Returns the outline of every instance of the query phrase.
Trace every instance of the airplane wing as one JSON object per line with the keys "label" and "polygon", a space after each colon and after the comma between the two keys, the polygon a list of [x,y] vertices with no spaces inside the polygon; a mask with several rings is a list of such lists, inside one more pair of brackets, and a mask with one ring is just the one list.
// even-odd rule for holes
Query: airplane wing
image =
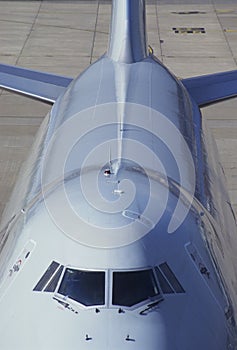
{"label": "airplane wing", "polygon": [[53,104],[61,93],[65,90],[73,79],[71,78],[56,75],[18,67],[2,64],[0,64],[0,88],[15,92],[47,103]]}
{"label": "airplane wing", "polygon": [[227,99],[232,98],[237,96],[237,70],[208,75],[184,79],[182,79],[182,82],[187,89],[190,94],[199,106],[200,107],[204,107],[208,105],[216,103]]}

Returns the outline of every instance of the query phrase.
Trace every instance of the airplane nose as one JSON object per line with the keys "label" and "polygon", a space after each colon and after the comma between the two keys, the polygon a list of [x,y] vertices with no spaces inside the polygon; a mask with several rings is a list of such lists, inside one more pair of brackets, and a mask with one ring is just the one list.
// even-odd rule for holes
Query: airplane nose
{"label": "airplane nose", "polygon": [[128,311],[120,309],[115,310],[102,310],[99,318],[101,319],[100,323],[100,327],[96,326],[91,323],[87,333],[85,335],[86,349],[88,348],[98,350],[140,350],[146,349],[147,350],[167,350],[165,332],[165,328],[163,320],[158,312],[152,312],[148,314],[140,315],[138,311]]}

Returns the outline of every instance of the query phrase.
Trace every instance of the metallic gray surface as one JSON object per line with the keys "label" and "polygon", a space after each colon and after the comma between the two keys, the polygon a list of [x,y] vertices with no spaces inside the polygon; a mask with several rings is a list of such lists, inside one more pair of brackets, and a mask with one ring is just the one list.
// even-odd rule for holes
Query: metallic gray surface
{"label": "metallic gray surface", "polygon": [[53,104],[57,99],[65,90],[71,82],[73,80],[70,78],[64,77],[47,73],[39,72],[28,69],[21,68],[8,65],[0,64],[0,87],[7,90],[27,96],[40,101],[48,103]]}
{"label": "metallic gray surface", "polygon": [[212,75],[208,75],[199,77],[183,79],[182,81],[192,97],[200,107],[204,107],[213,103],[227,99],[236,97],[237,93],[237,70]]}
{"label": "metallic gray surface", "polygon": [[[49,336],[46,344],[62,350],[68,346],[85,348],[81,333],[89,329],[93,336],[91,347],[95,349],[124,348],[124,334],[131,330],[136,341],[133,345],[152,350],[162,349],[170,350],[188,347],[194,349],[228,349],[229,345],[235,346],[235,340],[232,336],[232,319],[224,313],[231,311],[231,302],[235,303],[235,287],[226,273],[232,266],[231,246],[236,244],[235,223],[220,174],[221,169],[215,159],[214,146],[208,135],[205,127],[201,128],[199,111],[196,104],[191,102],[183,86],[161,64],[151,57],[133,65],[117,62],[105,57],[89,68],[66,92],[54,105],[50,118],[46,120],[40,132],[31,158],[12,198],[6,217],[10,218],[15,209],[17,229],[12,228],[12,239],[22,232],[21,224],[24,218],[25,236],[34,238],[38,244],[33,260],[34,272],[38,277],[52,257],[65,264],[110,269],[128,269],[152,266],[167,259],[187,291],[185,297],[167,296],[164,303],[143,318],[137,310],[126,311],[122,319],[115,309],[105,309],[98,315],[87,310],[80,311],[83,322],[65,322],[65,317],[58,320],[50,298],[40,295],[37,303],[32,295],[27,294],[27,314],[14,293],[10,294],[11,314],[2,302],[1,314],[5,324],[1,328],[1,340],[8,329],[14,329],[14,337],[8,341],[32,349],[32,339],[26,336],[20,325],[30,326],[32,314],[35,326],[32,331],[33,343],[35,334],[45,334],[52,324],[57,326],[56,340]],[[92,239],[90,246],[80,244],[79,225],[64,233],[52,221],[42,201],[40,173],[44,167],[49,192],[46,193],[54,207],[61,208],[58,204],[64,189],[62,185],[64,180],[73,209],[87,214],[87,220],[106,225],[126,223],[130,220],[138,223],[137,227],[146,222],[140,215],[147,198],[147,184],[144,180],[144,172],[126,160],[132,147],[126,142],[131,137],[151,149],[165,166],[170,181],[166,182],[153,173],[157,165],[154,159],[143,157],[143,165],[148,178],[156,183],[159,193],[156,210],[163,204],[162,189],[169,188],[169,199],[163,218],[146,236],[130,245],[108,249],[96,249],[92,230],[84,231],[85,236]],[[182,225],[170,236],[167,231],[169,220],[176,206],[179,190],[183,192],[182,203],[184,209],[190,200],[187,188],[182,188],[175,161],[159,140],[133,125],[129,128],[137,114],[129,106],[135,104],[154,109],[172,122],[185,138],[194,159],[196,173],[198,178],[197,192],[188,215]],[[129,178],[136,184],[137,198],[133,204],[141,208],[129,208],[131,213],[137,212],[137,217],[118,214],[116,218],[103,212],[102,202],[97,211],[85,204],[77,180],[83,175],[80,171],[85,157],[101,143],[105,143],[112,136],[115,140],[111,181],[107,181],[103,174],[104,165],[110,166],[109,146],[105,155],[108,164],[104,163],[103,157],[99,157],[85,169],[88,188],[96,178],[104,196],[111,201],[119,179]],[[101,115],[111,103],[115,105],[111,117],[115,123],[90,132],[76,144],[66,162],[63,157],[65,144],[73,135],[85,130],[94,121],[99,125]],[[86,114],[86,121],[79,115],[77,127],[70,132],[52,139],[60,128],[84,110]],[[22,278],[17,278],[14,286],[20,296],[24,296],[24,277],[27,286],[32,286],[37,277],[28,276],[23,268]],[[181,157],[181,164],[188,183],[191,177],[182,146],[174,140]],[[37,325],[35,314],[39,315],[43,306],[48,312],[46,321]],[[1,275],[8,274],[8,259],[2,254]],[[210,273],[210,279],[200,272],[199,261],[204,261]],[[48,161],[44,163],[47,146],[54,139]],[[65,167],[64,179],[56,170],[61,161]],[[144,114],[144,118],[150,128],[155,126],[149,115]],[[61,219],[68,219],[62,207]],[[13,320],[12,313],[21,316],[19,324],[17,317]],[[97,168],[101,169],[100,178],[95,176]],[[12,240],[19,250],[22,244]],[[12,250],[8,251],[7,258],[11,258]],[[225,281],[225,294],[221,287]],[[25,210],[18,214],[23,205]],[[229,254],[223,254],[223,247]],[[81,338],[75,340],[75,334]],[[15,201],[18,195],[20,202]],[[219,265],[222,260],[222,271]]]}
{"label": "metallic gray surface", "polygon": [[108,56],[115,61],[123,63],[132,63],[140,61],[147,56],[146,32],[145,11],[145,0],[132,0],[128,1],[124,0],[113,0],[112,5],[112,19],[111,23],[109,45],[108,52]]}
{"label": "metallic gray surface", "polygon": [[[68,260],[75,266],[81,265],[80,256],[89,256],[84,263],[92,269],[96,267],[105,268],[135,268],[153,265],[168,260],[187,288],[187,300],[165,303],[158,313],[152,313],[146,320],[149,343],[141,337],[139,345],[149,344],[149,349],[173,349],[173,336],[178,347],[191,346],[195,350],[206,345],[211,349],[225,349],[226,342],[235,345],[235,339],[230,336],[233,326],[225,319],[224,311],[227,307],[230,315],[235,291],[225,274],[231,263],[231,256],[221,257],[220,250],[224,246],[229,250],[235,239],[230,240],[227,233],[235,229],[235,223],[229,206],[223,204],[229,200],[221,189],[220,198],[217,193],[222,181],[211,160],[202,156],[214,152],[209,139],[204,133],[204,141],[200,154],[196,153],[201,137],[201,129],[197,127],[200,116],[194,103],[192,112],[189,98],[181,83],[170,74],[163,65],[151,57],[133,65],[126,66],[122,63],[104,57],[88,69],[83,75],[76,79],[66,92],[55,104],[52,110],[49,123],[46,119],[35,145],[35,150],[26,168],[28,172],[22,175],[5,216],[13,212],[18,213],[23,206],[26,229],[40,220],[50,227],[43,203],[41,175],[43,169],[44,201],[52,217],[60,231],[52,233],[52,237],[60,237],[64,247],[69,237],[72,246],[67,254],[79,249],[80,253]],[[192,155],[195,160],[195,167],[199,185],[199,191],[182,225],[170,236],[167,231],[170,218],[176,207],[179,191],[183,192],[182,205],[183,211],[190,201],[188,189],[191,184],[191,173],[180,143],[173,137],[176,148],[181,157],[179,161],[185,176],[187,188],[182,188],[180,175],[177,169],[177,159],[170,158],[170,152],[159,140],[142,129],[140,131],[134,122],[139,115],[129,105],[151,108],[163,115],[179,130],[189,146]],[[127,229],[127,237],[136,237],[145,225],[148,229],[152,215],[151,207],[147,217],[142,214],[147,201],[147,183],[144,174],[124,159],[129,159],[131,150],[138,157],[132,144],[127,143],[127,139],[133,139],[152,150],[165,166],[169,181],[167,185],[149,171],[157,168],[155,158],[143,158],[143,168],[150,182],[154,182],[158,195],[154,191],[149,194],[150,199],[160,198],[154,209],[159,212],[165,199],[165,188],[169,188],[169,197],[164,214],[156,226],[151,222],[150,233],[130,244],[122,237],[122,229],[119,237],[120,247],[113,238],[114,228],[135,223],[132,230]],[[90,190],[95,179],[99,179],[98,185],[104,198],[112,203],[117,183],[127,179],[133,182],[137,190],[135,200],[126,210],[127,214],[119,212],[114,215],[106,213],[101,200],[96,207],[92,207],[84,199],[78,183],[83,174],[81,168],[86,176],[86,188]],[[112,160],[111,170],[115,170],[109,181],[103,175],[103,170],[110,164],[109,147],[83,170],[84,159],[101,144],[112,138],[115,142],[111,152]],[[194,274],[192,261],[184,248],[186,244],[190,251],[197,249],[212,277],[211,281],[203,281],[197,266]],[[74,212],[83,217],[83,225],[74,224],[62,202],[62,195],[65,191]],[[87,130],[86,135],[78,141],[70,151],[65,162],[65,150],[73,137],[78,137],[82,130]],[[111,123],[106,125],[102,119],[102,128],[93,128],[88,133],[88,126],[96,122],[99,127],[102,116]],[[154,120],[143,112],[147,127],[155,129]],[[69,132],[63,131],[66,124],[76,119],[76,125]],[[106,340],[109,335],[107,331],[109,322],[105,319],[103,333]],[[106,236],[94,234],[97,226],[101,226]],[[55,246],[55,255],[59,261],[65,259]],[[142,329],[143,319],[136,319],[138,329]],[[194,345],[192,341],[198,330],[199,339]],[[182,313],[183,321],[179,326],[177,316]],[[58,170],[60,164],[63,164],[63,178]],[[1,275],[4,275],[5,263],[1,263]],[[181,337],[188,328],[189,337]],[[218,331],[218,337],[212,338],[213,331]],[[85,314],[85,323],[89,322],[89,315]],[[209,316],[204,320],[200,315],[204,313]],[[50,141],[52,145],[45,159]],[[192,302],[198,295],[200,302]],[[98,169],[101,170],[101,177],[97,177]],[[109,109],[110,103],[114,104],[113,110]],[[186,269],[182,272],[181,265],[185,265]],[[16,202],[16,194],[21,202]],[[111,241],[116,246],[110,248]],[[219,268],[221,258],[223,268]],[[117,345],[121,341],[118,334]],[[221,222],[224,232],[219,228]],[[158,330],[153,327],[159,323]],[[5,323],[8,328],[10,320]],[[41,325],[43,333],[45,325]],[[200,177],[200,171],[205,176]],[[37,235],[34,228],[35,240]],[[150,87],[144,90],[144,86]]]}

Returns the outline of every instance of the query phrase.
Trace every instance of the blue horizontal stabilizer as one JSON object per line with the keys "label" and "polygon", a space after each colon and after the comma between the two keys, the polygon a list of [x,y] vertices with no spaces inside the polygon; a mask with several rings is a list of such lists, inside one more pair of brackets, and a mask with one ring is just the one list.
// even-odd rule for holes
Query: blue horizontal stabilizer
{"label": "blue horizontal stabilizer", "polygon": [[54,103],[61,93],[66,89],[73,79],[72,78],[64,77],[47,73],[44,73],[28,69],[2,64],[0,64],[0,87],[7,90],[11,91],[45,102],[50,103]]}
{"label": "blue horizontal stabilizer", "polygon": [[237,70],[231,71],[220,73],[195,77],[191,78],[183,79],[182,82],[187,89],[189,93],[199,106],[202,107],[222,101],[227,99],[232,98],[237,96]]}

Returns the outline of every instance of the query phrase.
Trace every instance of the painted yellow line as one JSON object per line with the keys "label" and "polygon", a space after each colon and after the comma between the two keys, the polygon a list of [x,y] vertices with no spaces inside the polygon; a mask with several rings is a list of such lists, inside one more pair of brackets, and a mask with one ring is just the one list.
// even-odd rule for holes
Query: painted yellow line
{"label": "painted yellow line", "polygon": [[224,32],[231,33],[237,33],[237,29],[224,29]]}
{"label": "painted yellow line", "polygon": [[229,14],[234,13],[237,11],[233,10],[216,10],[217,13],[222,13]]}

